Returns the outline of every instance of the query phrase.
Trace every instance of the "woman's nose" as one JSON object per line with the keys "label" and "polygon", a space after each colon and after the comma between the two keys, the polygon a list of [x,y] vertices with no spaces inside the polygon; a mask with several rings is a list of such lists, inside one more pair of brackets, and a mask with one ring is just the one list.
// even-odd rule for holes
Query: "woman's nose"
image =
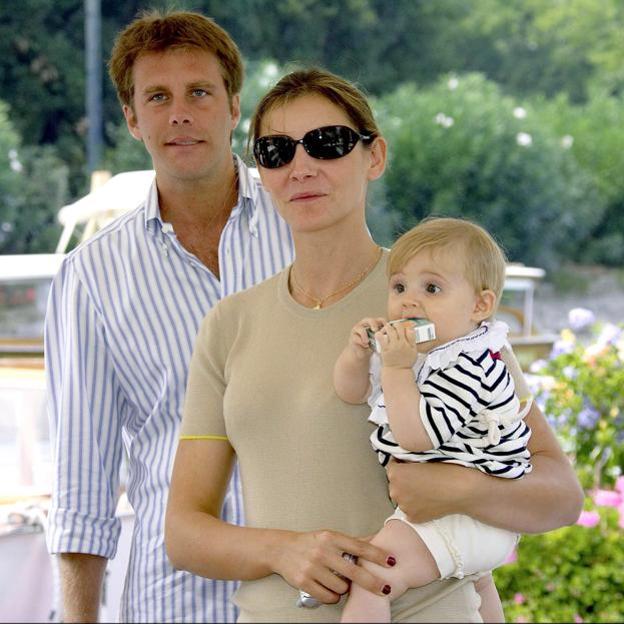
{"label": "woman's nose", "polygon": [[295,153],[293,159],[290,164],[291,169],[290,174],[291,178],[294,179],[299,180],[314,176],[317,170],[315,159],[308,155],[302,144],[296,144]]}

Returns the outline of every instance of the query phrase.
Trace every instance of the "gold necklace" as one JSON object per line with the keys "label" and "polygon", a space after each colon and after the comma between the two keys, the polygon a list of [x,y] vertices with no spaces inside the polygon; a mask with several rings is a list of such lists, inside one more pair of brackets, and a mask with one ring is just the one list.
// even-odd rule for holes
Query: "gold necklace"
{"label": "gold necklace", "polygon": [[383,252],[382,247],[377,247],[378,251],[372,263],[366,266],[366,268],[352,280],[342,286],[338,289],[327,295],[321,298],[311,295],[300,286],[295,276],[293,268],[291,266],[290,275],[293,287],[311,301],[315,303],[313,309],[317,310],[322,308],[324,302],[344,292],[358,284],[366,277],[377,263]]}

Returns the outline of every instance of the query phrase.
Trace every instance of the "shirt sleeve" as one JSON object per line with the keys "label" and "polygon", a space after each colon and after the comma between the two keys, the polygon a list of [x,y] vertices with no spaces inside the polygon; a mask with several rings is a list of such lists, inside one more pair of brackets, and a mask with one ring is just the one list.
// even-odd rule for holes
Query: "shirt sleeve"
{"label": "shirt sleeve", "polygon": [[49,552],[82,552],[110,558],[115,556],[121,523],[115,516],[119,482],[119,472],[123,450],[120,414],[123,402],[106,342],[105,331],[93,300],[72,261],[75,257],[65,260],[51,287],[45,323],[45,356],[47,403],[54,462],[54,482],[47,532]]}
{"label": "shirt sleeve", "polygon": [[225,339],[228,332],[225,326],[226,316],[222,312],[223,306],[220,302],[207,314],[201,324],[195,341],[189,369],[180,434],[180,439],[205,439],[228,440],[227,436],[223,405],[227,385],[226,376],[226,367],[228,350]]}

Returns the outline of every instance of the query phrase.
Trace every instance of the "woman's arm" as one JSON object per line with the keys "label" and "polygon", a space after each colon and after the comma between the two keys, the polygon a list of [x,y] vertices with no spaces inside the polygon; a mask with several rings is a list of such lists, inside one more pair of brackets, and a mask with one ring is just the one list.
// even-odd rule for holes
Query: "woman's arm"
{"label": "woman's arm", "polygon": [[219,514],[234,460],[234,451],[226,440],[181,440],[176,454],[166,514],[165,539],[168,556],[173,566],[209,578],[250,580],[264,577],[274,573],[280,574],[291,586],[305,590],[324,603],[335,603],[348,589],[348,583],[332,571],[336,571],[372,592],[380,594],[384,583],[363,568],[343,559],[342,552],[348,552],[386,567],[389,554],[363,540],[332,531],[325,530],[303,533],[293,531],[239,527],[220,520]]}
{"label": "woman's arm", "polygon": [[390,463],[388,470],[390,496],[414,522],[422,522],[453,513],[462,513],[491,525],[522,533],[540,533],[571,524],[577,520],[583,505],[584,495],[570,462],[561,449],[555,436],[538,407],[534,403],[526,419],[532,431],[529,447],[533,471],[521,479],[513,480],[489,476],[477,470],[456,465],[437,463]]}

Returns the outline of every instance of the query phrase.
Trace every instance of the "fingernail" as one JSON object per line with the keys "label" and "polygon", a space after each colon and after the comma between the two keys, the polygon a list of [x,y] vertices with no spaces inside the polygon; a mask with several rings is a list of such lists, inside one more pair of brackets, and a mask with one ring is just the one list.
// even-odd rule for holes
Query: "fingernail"
{"label": "fingernail", "polygon": [[383,589],[382,587],[382,593],[385,595],[389,595],[391,592],[391,586],[387,585],[384,585]]}
{"label": "fingernail", "polygon": [[396,559],[392,556],[388,556],[387,560],[386,561],[387,565],[391,566],[391,567],[396,565]]}

